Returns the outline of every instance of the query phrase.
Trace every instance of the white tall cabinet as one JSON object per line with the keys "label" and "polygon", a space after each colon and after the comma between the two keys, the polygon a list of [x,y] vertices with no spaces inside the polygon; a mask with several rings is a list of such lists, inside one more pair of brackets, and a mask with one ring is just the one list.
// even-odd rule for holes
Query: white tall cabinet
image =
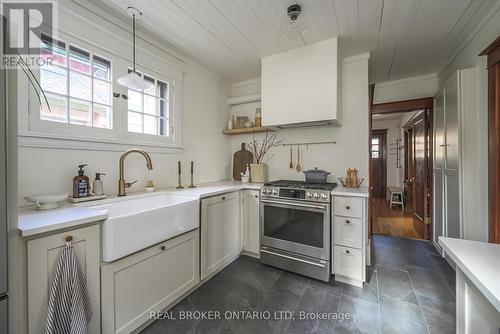
{"label": "white tall cabinet", "polygon": [[485,157],[482,146],[487,147],[487,143],[481,134],[482,129],[487,130],[485,120],[482,116],[483,111],[479,96],[483,71],[479,68],[471,68],[457,71],[443,84],[442,90],[435,96],[433,140],[434,145],[433,158],[433,235],[434,244],[439,250],[438,237],[443,236],[486,241],[487,235],[487,221],[478,218],[487,211],[487,198],[485,194],[485,179],[488,173],[483,173]]}

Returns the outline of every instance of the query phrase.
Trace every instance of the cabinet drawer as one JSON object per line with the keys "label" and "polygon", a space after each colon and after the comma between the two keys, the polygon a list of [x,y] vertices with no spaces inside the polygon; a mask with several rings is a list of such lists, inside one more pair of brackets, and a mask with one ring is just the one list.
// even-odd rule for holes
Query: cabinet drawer
{"label": "cabinet drawer", "polygon": [[361,219],[348,217],[344,217],[334,216],[334,226],[333,233],[334,244],[342,246],[351,247],[362,249],[363,224]]}
{"label": "cabinet drawer", "polygon": [[363,218],[363,199],[361,198],[334,196],[334,214],[342,216],[350,217]]}
{"label": "cabinet drawer", "polygon": [[334,270],[334,275],[339,275],[355,280],[361,281],[363,278],[363,269],[362,252],[361,250],[352,248],[335,245],[333,248]]}

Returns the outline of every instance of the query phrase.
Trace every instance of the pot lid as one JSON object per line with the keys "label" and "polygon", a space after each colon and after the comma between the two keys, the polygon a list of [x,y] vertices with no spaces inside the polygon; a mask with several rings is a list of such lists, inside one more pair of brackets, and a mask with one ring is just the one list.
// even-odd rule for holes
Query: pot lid
{"label": "pot lid", "polygon": [[332,173],[322,170],[318,169],[318,167],[314,167],[316,168],[312,169],[302,172],[306,174],[312,173],[310,174],[324,174],[328,175]]}

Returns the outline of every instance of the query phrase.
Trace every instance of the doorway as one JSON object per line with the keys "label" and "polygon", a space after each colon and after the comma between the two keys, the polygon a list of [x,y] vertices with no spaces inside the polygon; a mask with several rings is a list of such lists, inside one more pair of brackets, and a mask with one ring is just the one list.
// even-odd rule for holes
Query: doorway
{"label": "doorway", "polygon": [[372,133],[371,147],[372,171],[373,182],[372,185],[373,188],[372,193],[374,198],[381,198],[385,197],[385,190],[387,187],[387,128],[382,130],[373,130]]}
{"label": "doorway", "polygon": [[414,239],[429,239],[431,234],[430,206],[431,202],[431,164],[432,144],[431,140],[432,118],[432,110],[433,98],[423,99],[416,104],[414,99],[405,107],[405,101],[372,106],[372,111],[370,117],[371,126],[370,151],[370,221],[372,233]]}

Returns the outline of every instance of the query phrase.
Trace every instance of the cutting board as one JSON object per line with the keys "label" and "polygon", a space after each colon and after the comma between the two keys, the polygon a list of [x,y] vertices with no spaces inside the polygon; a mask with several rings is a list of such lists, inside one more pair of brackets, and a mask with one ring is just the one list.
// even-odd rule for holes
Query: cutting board
{"label": "cutting board", "polygon": [[245,147],[245,143],[241,143],[241,150],[234,153],[233,162],[233,179],[239,181],[241,181],[241,173],[245,173],[247,165],[251,163],[253,163],[253,154],[249,151],[247,151]]}

